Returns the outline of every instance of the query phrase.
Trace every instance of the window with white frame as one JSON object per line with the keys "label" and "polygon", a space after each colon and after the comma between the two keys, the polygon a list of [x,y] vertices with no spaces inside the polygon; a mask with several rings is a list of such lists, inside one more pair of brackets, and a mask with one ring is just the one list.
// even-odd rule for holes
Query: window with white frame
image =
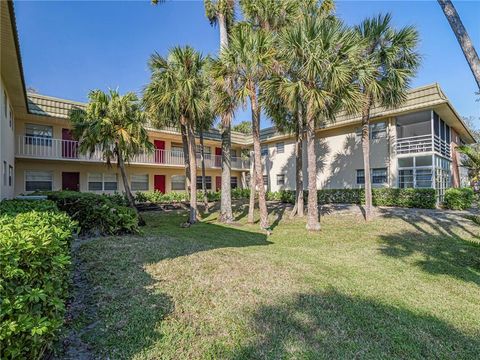
{"label": "window with white frame", "polygon": [[9,165],[8,179],[8,183],[10,187],[13,185],[13,166],[11,165]]}
{"label": "window with white frame", "polygon": [[376,169],[372,169],[372,183],[375,184],[384,184],[388,182],[387,169],[388,168],[374,168]]}
{"label": "window with white frame", "polygon": [[284,148],[284,142],[278,142],[277,144],[276,142],[276,147],[277,153],[284,153],[285,149]]}
{"label": "window with white frame", "polygon": [[285,185],[285,175],[283,174],[278,174],[276,175],[277,185],[281,186]]}
{"label": "window with white frame", "polygon": [[87,179],[88,177],[88,191],[115,191],[118,189],[118,185],[117,174],[103,173],[89,173]]}
{"label": "window with white frame", "polygon": [[179,143],[171,143],[171,150],[172,156],[176,156],[179,157],[183,156],[183,145]]}
{"label": "window with white frame", "polygon": [[268,175],[263,175],[263,179],[264,185],[268,185]]}
{"label": "window with white frame", "polygon": [[268,154],[268,146],[261,146],[261,156],[267,156]]}
{"label": "window with white frame", "polygon": [[25,124],[25,143],[31,145],[52,146],[53,129],[52,126],[49,126],[37,124]]}
{"label": "window with white frame", "polygon": [[359,184],[365,184],[365,173],[363,169],[357,169],[356,172],[356,183]]}
{"label": "window with white frame", "polygon": [[185,190],[185,176],[183,175],[172,175],[171,180],[171,189],[174,190]]}
{"label": "window with white frame", "polygon": [[25,191],[51,191],[53,187],[53,173],[50,171],[27,170],[25,173]]}
{"label": "window with white frame", "polygon": [[[205,176],[205,181],[207,191],[212,189],[212,180],[211,176]],[[202,183],[202,176],[197,176],[196,180],[197,188],[199,190],[203,188]]]}
{"label": "window with white frame", "polygon": [[234,189],[238,187],[238,178],[236,177],[231,177],[231,188]]}
{"label": "window with white frame", "polygon": [[413,188],[414,186],[414,170],[412,169],[402,169],[400,170],[399,171],[399,188]]}
{"label": "window with white frame", "polygon": [[139,175],[131,175],[131,187],[132,191],[147,191],[149,187],[149,178],[148,174],[143,174]]}

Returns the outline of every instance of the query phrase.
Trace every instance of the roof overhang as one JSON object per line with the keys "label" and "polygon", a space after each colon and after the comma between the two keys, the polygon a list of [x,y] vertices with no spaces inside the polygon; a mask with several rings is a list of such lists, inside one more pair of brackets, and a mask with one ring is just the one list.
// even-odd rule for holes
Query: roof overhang
{"label": "roof overhang", "polygon": [[16,114],[23,114],[27,113],[28,109],[26,97],[25,84],[21,58],[13,4],[11,0],[0,1],[0,61],[1,65],[0,68],[1,76],[7,90],[13,109]]}

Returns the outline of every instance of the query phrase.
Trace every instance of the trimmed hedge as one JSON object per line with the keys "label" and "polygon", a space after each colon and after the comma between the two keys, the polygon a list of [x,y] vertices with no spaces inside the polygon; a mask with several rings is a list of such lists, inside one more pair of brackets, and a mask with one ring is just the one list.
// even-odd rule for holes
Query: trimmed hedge
{"label": "trimmed hedge", "polygon": [[465,210],[471,208],[473,203],[474,195],[474,191],[470,188],[450,188],[445,191],[444,202],[444,206],[449,209],[456,210]]}
{"label": "trimmed hedge", "polygon": [[0,203],[0,313],[0,358],[20,358],[39,359],[51,345],[64,321],[65,309],[64,303],[68,294],[70,267],[70,241],[76,229],[76,224],[64,212],[59,212],[54,203],[50,201],[35,201],[5,200]]}
{"label": "trimmed hedge", "polygon": [[125,201],[121,195],[110,196],[91,193],[83,193],[71,191],[59,191],[42,193],[55,203],[60,210],[64,211],[74,220],[78,222],[81,235],[118,235],[128,233],[139,233],[138,218],[136,211],[131,208],[124,205]]}

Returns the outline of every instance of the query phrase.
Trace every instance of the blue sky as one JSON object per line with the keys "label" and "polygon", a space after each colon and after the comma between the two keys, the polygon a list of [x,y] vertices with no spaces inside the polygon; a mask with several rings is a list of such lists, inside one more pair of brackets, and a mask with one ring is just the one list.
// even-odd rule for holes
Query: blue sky
{"label": "blue sky", "polygon": [[[85,102],[88,90],[98,88],[105,89],[118,87],[121,92],[132,91],[140,92],[149,79],[147,61],[152,52],[167,53],[170,48],[176,45],[191,45],[205,54],[216,54],[218,50],[218,29],[211,27],[204,14],[203,0],[191,1],[167,0],[164,4],[154,7],[147,1],[16,1],[15,5],[22,57],[27,86],[32,86],[43,94]],[[438,81],[460,114],[476,117],[476,126],[480,127],[480,102],[476,102],[476,85],[462,52],[436,0],[426,1],[337,1],[337,13],[347,24],[356,25],[366,17],[391,11],[395,26],[415,25],[421,34],[421,44],[419,50],[423,57],[422,65],[412,85],[416,87]],[[454,3],[475,45],[480,50],[480,1],[456,1]],[[248,110],[238,109],[235,122],[251,119]],[[262,119],[262,127],[270,126],[268,119]]]}

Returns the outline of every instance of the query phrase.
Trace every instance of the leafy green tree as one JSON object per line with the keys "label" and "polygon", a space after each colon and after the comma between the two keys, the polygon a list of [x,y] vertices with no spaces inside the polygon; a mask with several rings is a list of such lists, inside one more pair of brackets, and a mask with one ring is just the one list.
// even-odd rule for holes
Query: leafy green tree
{"label": "leafy green tree", "polygon": [[364,99],[364,106],[362,110],[362,143],[365,178],[365,219],[369,220],[372,216],[372,196],[370,170],[370,136],[369,132],[370,122],[370,114],[372,106],[379,105],[388,108],[397,107],[406,100],[410,82],[415,74],[420,62],[420,57],[417,51],[419,36],[417,31],[412,25],[397,30],[392,27],[390,13],[365,20],[355,29],[364,42],[364,49],[362,53],[363,61],[369,65],[362,70],[364,74],[361,80],[361,89]]}
{"label": "leafy green tree", "polygon": [[186,145],[188,156],[188,164],[190,171],[190,214],[189,221],[192,225],[197,219],[197,198],[196,175],[197,166],[195,136],[194,130],[210,110],[208,98],[208,85],[205,74],[205,67],[206,61],[203,56],[190,46],[184,47],[174,47],[165,58],[156,53],[152,55],[149,64],[151,72],[151,80],[144,90],[144,103],[147,111],[154,123],[162,125],[165,120],[174,121],[186,130]]}
{"label": "leafy green tree", "polygon": [[249,135],[250,134],[252,133],[252,125],[251,121],[243,121],[233,126],[232,129],[234,131]]}
{"label": "leafy green tree", "polygon": [[292,26],[280,31],[278,42],[279,57],[283,66],[294,69],[296,78],[294,82],[282,78],[281,91],[285,99],[295,99],[299,91],[303,102],[302,111],[305,115],[307,149],[308,195],[308,206],[307,229],[313,231],[320,230],[317,194],[317,155],[315,147],[316,126],[333,119],[335,113],[342,109],[348,113],[352,113],[359,110],[362,99],[356,79],[362,46],[358,35],[353,31],[347,28],[337,18],[320,16],[306,8],[305,15]]}
{"label": "leafy green tree", "polygon": [[472,146],[463,145],[456,148],[458,152],[460,152],[466,156],[462,162],[462,166],[468,168],[471,181],[476,182],[480,182],[480,153],[479,149]]}
{"label": "leafy green tree", "polygon": [[[111,90],[107,93],[100,90],[91,90],[88,96],[89,101],[85,109],[76,108],[70,112],[69,117],[73,127],[73,135],[79,142],[79,152],[92,155],[99,149],[108,166],[111,166],[112,162],[116,162],[122,177],[125,193],[130,207],[136,210],[134,198],[131,192],[125,164],[129,163],[135,156],[143,152],[153,151],[153,146],[148,139],[148,134],[145,129],[146,118],[141,109],[141,105],[136,95],[131,92],[121,96],[117,90]],[[144,224],[143,219],[139,217],[140,225]]]}

